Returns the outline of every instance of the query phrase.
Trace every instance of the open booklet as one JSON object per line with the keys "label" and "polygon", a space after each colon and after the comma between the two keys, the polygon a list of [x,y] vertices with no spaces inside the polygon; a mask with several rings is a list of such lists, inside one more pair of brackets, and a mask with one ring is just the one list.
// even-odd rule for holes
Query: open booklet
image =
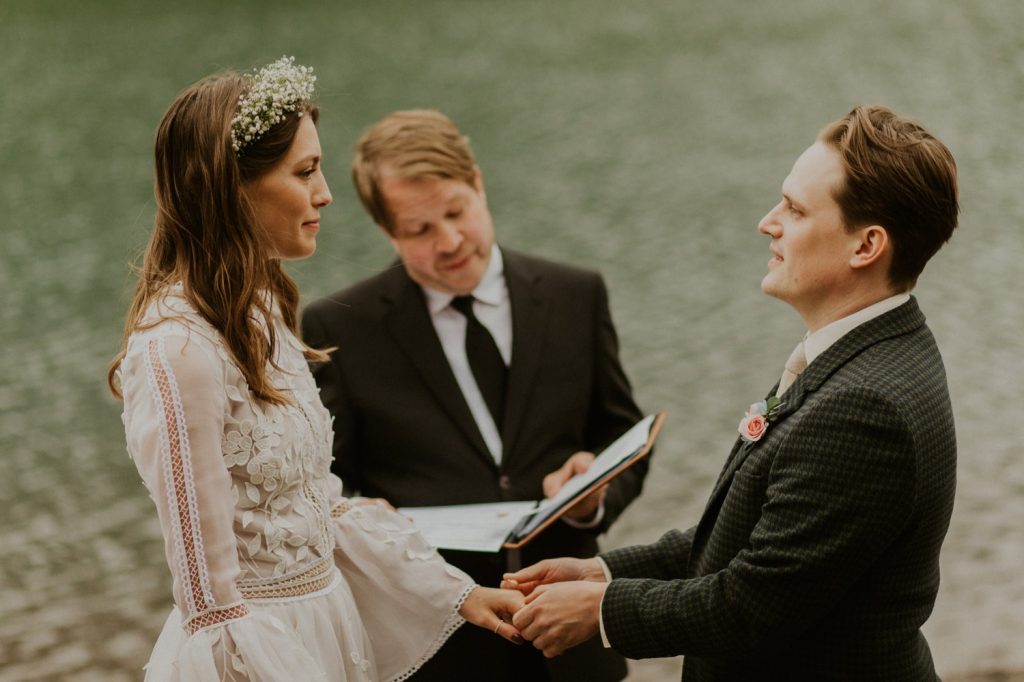
{"label": "open booklet", "polygon": [[665,419],[665,412],[659,412],[641,420],[599,454],[586,472],[573,477],[552,497],[544,500],[427,507],[402,507],[398,512],[412,519],[428,541],[438,548],[485,552],[495,552],[503,548],[517,548],[525,545],[582,499],[648,455]]}

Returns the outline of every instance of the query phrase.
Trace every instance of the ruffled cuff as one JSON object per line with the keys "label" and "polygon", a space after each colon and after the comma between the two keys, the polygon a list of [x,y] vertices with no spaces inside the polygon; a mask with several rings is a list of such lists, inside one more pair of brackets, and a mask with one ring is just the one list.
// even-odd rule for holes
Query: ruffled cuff
{"label": "ruffled cuff", "polygon": [[[156,645],[146,675],[146,680],[165,680],[178,679],[199,682],[249,681],[253,682],[291,679],[325,681],[330,679],[309,653],[295,631],[270,614],[255,611],[241,618],[197,629],[178,650],[179,643],[164,635],[174,631],[167,627]],[[170,618],[178,618],[177,612],[172,612]]]}
{"label": "ruffled cuff", "polygon": [[407,518],[378,505],[354,506],[335,519],[336,563],[350,587],[369,639],[373,642],[380,679],[386,681],[404,680],[424,664],[465,621],[458,612],[467,596],[477,586],[467,574],[446,563]]}

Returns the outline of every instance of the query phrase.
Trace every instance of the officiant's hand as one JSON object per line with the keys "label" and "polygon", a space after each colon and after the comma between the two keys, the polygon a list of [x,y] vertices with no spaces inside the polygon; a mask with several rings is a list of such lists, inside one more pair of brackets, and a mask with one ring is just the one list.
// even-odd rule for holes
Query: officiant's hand
{"label": "officiant's hand", "polygon": [[540,585],[571,581],[606,582],[606,577],[599,560],[595,558],[583,559],[565,557],[554,559],[546,559],[512,573],[504,574],[500,587],[509,590],[516,590],[528,596]]}
{"label": "officiant's hand", "polygon": [[[574,476],[587,471],[596,457],[593,453],[580,451],[569,457],[561,467],[545,476],[542,482],[542,489],[546,498],[552,497]],[[606,485],[599,488],[579,502],[566,512],[565,516],[579,522],[585,522],[592,519],[604,500],[607,489]]]}
{"label": "officiant's hand", "polygon": [[492,588],[475,587],[459,609],[459,614],[469,622],[499,635],[512,643],[520,644],[524,641],[519,632],[512,624],[513,615],[524,605],[524,597],[517,592]]}
{"label": "officiant's hand", "polygon": [[608,584],[604,582],[575,581],[537,587],[525,600],[525,605],[513,616],[513,624],[527,641],[531,641],[534,647],[542,651],[545,657],[552,658],[596,635],[599,630],[600,605]]}

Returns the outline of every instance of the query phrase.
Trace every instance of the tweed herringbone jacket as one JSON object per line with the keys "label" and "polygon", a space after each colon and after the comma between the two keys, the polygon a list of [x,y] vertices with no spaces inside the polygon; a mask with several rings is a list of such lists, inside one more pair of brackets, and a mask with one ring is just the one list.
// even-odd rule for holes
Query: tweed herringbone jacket
{"label": "tweed herringbone jacket", "polygon": [[939,583],[939,551],[949,523],[954,498],[956,449],[953,420],[942,359],[915,299],[852,330],[812,362],[782,398],[783,407],[760,442],[736,442],[697,526],[685,532],[671,531],[654,544],[602,553],[613,577],[602,603],[603,624],[612,647],[630,658],[684,655],[684,681],[722,680],[936,680],[931,654],[920,628],[932,611]]}

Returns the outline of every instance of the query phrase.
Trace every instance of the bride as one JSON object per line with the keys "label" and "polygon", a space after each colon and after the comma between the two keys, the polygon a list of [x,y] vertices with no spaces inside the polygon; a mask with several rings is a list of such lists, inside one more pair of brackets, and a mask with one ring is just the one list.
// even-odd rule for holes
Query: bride
{"label": "bride", "polygon": [[313,254],[321,210],[332,201],[322,170],[312,70],[285,57],[250,76],[228,73],[206,78],[180,93],[158,127],[155,144],[157,216],[126,323],[123,345],[109,372],[110,387],[123,401],[127,447],[158,510],[175,603],[147,665],[146,680],[403,680],[423,664],[466,619],[517,643],[523,641],[508,620],[522,602],[520,593],[479,587],[463,572],[445,563],[406,520],[380,505],[354,505],[341,496],[341,481],[330,472],[331,419],[320,401],[306,361],[325,361],[327,353],[307,347],[296,336],[297,287],[280,262]]}

